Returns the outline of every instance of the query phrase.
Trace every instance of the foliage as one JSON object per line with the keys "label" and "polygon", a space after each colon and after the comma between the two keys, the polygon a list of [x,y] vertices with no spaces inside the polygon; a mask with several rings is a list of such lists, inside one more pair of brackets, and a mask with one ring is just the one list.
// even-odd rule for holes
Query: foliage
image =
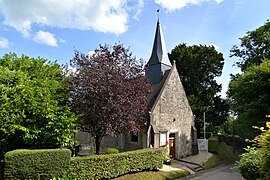
{"label": "foliage", "polygon": [[69,108],[69,93],[67,80],[62,70],[63,68],[55,62],[51,62],[41,58],[30,58],[24,55],[19,57],[15,54],[9,53],[0,58],[0,144],[1,148],[0,157],[2,157],[5,152],[20,148],[53,148],[60,147],[60,145],[68,145],[72,144],[72,140],[73,132],[72,128],[75,124],[76,118]]}
{"label": "foliage", "polygon": [[109,179],[114,178],[121,175],[132,172],[137,172],[145,170],[154,170],[162,167],[162,149],[143,149],[141,150],[131,151],[122,153],[114,154],[89,156],[81,157],[72,157],[70,162],[69,169],[65,173],[65,177],[72,177],[80,179]]}
{"label": "foliage", "polygon": [[258,135],[260,131],[255,131],[251,126],[263,126],[267,120],[266,116],[270,111],[270,98],[269,94],[270,84],[270,60],[266,59],[259,65],[255,65],[248,68],[243,74],[234,76],[229,84],[228,95],[231,100],[232,110],[237,114],[237,118],[235,124],[237,124],[236,129],[238,133],[242,135],[246,138],[253,138]]}
{"label": "foliage", "polygon": [[240,38],[241,44],[239,45],[234,45],[232,49],[231,50],[231,55],[229,56],[234,57],[232,56],[238,57],[240,61],[236,62],[236,65],[241,68],[242,71],[246,71],[250,66],[255,65],[259,65],[265,58],[270,59],[270,23],[268,20],[264,25],[252,31],[248,31],[246,35],[244,37]]}
{"label": "foliage", "polygon": [[246,148],[244,149],[248,152],[242,154],[241,157],[240,161],[236,163],[237,168],[240,172],[240,173],[244,178],[248,180],[252,180],[257,179],[261,177],[259,170],[261,165],[262,155],[258,153],[255,147],[249,147],[249,146]]}
{"label": "foliage", "polygon": [[165,164],[171,164],[171,159],[168,152],[168,146],[167,145],[163,147],[162,148],[163,163]]}
{"label": "foliage", "polygon": [[105,152],[105,154],[112,154],[119,153],[119,150],[115,148],[107,148]]}
{"label": "foliage", "polygon": [[268,179],[270,178],[270,121],[265,124],[267,125],[267,129],[263,128],[263,127],[258,129],[260,129],[262,133],[256,137],[251,141],[253,142],[255,147],[251,147],[249,146],[244,149],[248,152],[242,154],[241,157],[240,161],[236,164],[238,170],[240,171],[241,175],[247,179],[255,179],[259,178]]}
{"label": "foliage", "polygon": [[215,78],[221,75],[224,63],[224,59],[222,54],[217,52],[213,46],[199,45],[188,46],[185,44],[180,44],[173,49],[169,55],[170,59],[176,61],[176,66],[186,93],[191,106],[193,112],[196,116],[196,127],[199,134],[201,129],[203,125],[203,112],[206,112],[206,121],[211,124],[216,126],[222,124],[227,118],[228,114],[229,106],[226,100],[222,99],[218,94],[221,90],[221,85],[216,82]]}
{"label": "foliage", "polygon": [[189,173],[185,170],[175,170],[173,171],[151,171],[141,172],[133,174],[129,174],[116,178],[116,180],[128,180],[132,179],[141,180],[172,180],[184,177],[188,175]]}
{"label": "foliage", "polygon": [[208,151],[213,153],[217,153],[217,149],[219,145],[219,142],[217,137],[216,136],[212,136],[212,137],[208,139]]}
{"label": "foliage", "polygon": [[73,106],[79,114],[83,114],[79,124],[81,130],[91,133],[94,138],[95,136],[96,148],[96,154],[99,154],[100,143],[103,137],[107,135],[111,135],[114,136],[120,133],[126,133],[131,131],[135,133],[139,131],[142,124],[145,123],[145,115],[147,111],[147,96],[150,91],[150,87],[143,73],[143,64],[139,64],[129,51],[122,45],[115,45],[111,47],[107,45],[104,46],[100,45],[99,49],[95,50],[94,54],[90,56],[86,56],[76,51],[71,65],[76,68],[76,72],[71,76],[70,81],[73,88],[72,94]]}
{"label": "foliage", "polygon": [[5,166],[4,171],[5,175],[5,179],[13,179],[50,179],[59,176],[64,170],[68,168],[69,163],[71,154],[70,150],[66,149],[48,149],[46,150],[18,150],[10,151],[5,154]]}
{"label": "foliage", "polygon": [[103,137],[107,135],[116,135],[120,133],[127,133],[131,131],[135,133],[139,131],[142,124],[145,123],[145,115],[147,111],[147,96],[150,91],[147,80],[143,74],[143,65],[138,63],[129,51],[122,45],[115,45],[111,47],[107,45],[104,46],[100,45],[99,49],[96,49],[94,54],[90,56],[86,56],[75,50],[75,55],[72,61],[72,65],[76,68],[76,72],[70,76],[70,81],[73,89],[71,93],[72,97],[73,107],[78,113],[83,115],[79,123],[79,127],[83,131],[91,133],[94,138],[95,136],[96,150],[96,154],[99,154],[100,144]]}
{"label": "foliage", "polygon": [[263,128],[263,127],[259,129],[263,132],[259,135],[260,136],[255,137],[253,141],[258,147],[258,154],[259,152],[262,156],[262,162],[261,160],[262,165],[260,170],[261,174],[263,174],[266,179],[268,178],[269,180],[270,176],[270,122],[268,122],[266,123],[267,129]]}
{"label": "foliage", "polygon": [[217,136],[212,136],[212,137],[208,139],[208,151],[214,154],[213,155],[213,156],[203,163],[203,167],[207,169],[223,164],[234,162],[234,161],[239,159],[238,154],[234,153],[234,152],[231,146],[228,145],[220,140],[219,140]]}

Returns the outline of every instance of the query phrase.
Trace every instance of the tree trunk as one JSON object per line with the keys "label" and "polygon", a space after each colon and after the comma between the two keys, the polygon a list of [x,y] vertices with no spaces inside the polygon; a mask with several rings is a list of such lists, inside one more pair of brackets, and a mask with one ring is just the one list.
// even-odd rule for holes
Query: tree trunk
{"label": "tree trunk", "polygon": [[95,138],[96,150],[96,155],[99,155],[100,152],[100,148],[101,140],[100,136],[96,136]]}

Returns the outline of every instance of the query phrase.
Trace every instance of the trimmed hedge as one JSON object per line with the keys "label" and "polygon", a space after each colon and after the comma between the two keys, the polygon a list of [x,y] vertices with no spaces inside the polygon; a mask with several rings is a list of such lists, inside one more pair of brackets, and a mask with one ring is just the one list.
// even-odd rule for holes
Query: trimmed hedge
{"label": "trimmed hedge", "polygon": [[18,179],[33,179],[37,180],[42,179],[50,179],[54,177],[58,177],[66,169],[67,169],[70,161],[71,151],[67,149],[44,149],[40,150],[16,150],[5,153],[4,159],[5,163],[4,174],[6,180],[13,179],[11,180]]}
{"label": "trimmed hedge", "polygon": [[105,152],[105,154],[112,154],[119,153],[119,150],[115,148],[107,148]]}
{"label": "trimmed hedge", "polygon": [[219,143],[218,137],[214,136],[212,136],[212,137],[208,139],[208,151],[212,153],[217,153],[218,149]]}
{"label": "trimmed hedge", "polygon": [[121,153],[115,154],[101,155],[81,157],[72,157],[70,162],[69,169],[64,173],[64,177],[69,177],[81,179],[110,179],[131,172],[137,172],[145,170],[151,170],[161,168],[163,163],[162,154],[162,149],[142,149],[140,150],[132,151]]}

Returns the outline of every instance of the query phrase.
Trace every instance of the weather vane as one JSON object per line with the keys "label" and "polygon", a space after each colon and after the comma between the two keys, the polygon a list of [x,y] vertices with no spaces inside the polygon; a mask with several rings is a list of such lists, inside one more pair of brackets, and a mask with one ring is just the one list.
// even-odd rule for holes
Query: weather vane
{"label": "weather vane", "polygon": [[159,15],[160,9],[157,9],[156,13],[157,12],[158,19],[159,19]]}

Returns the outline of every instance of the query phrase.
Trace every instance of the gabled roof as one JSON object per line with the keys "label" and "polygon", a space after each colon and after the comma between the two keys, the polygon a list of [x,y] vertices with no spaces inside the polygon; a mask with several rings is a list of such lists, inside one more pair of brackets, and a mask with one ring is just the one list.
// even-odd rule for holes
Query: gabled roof
{"label": "gabled roof", "polygon": [[161,63],[167,65],[167,66],[171,66],[171,64],[169,60],[167,52],[164,38],[160,22],[158,19],[157,24],[155,36],[152,52],[151,56],[147,64],[147,66],[149,66]]}
{"label": "gabled roof", "polygon": [[167,80],[169,73],[170,75],[171,69],[167,70],[166,70],[161,82],[155,85],[152,85],[151,88],[151,92],[148,98],[149,98],[148,102],[149,101],[148,107],[150,111],[151,110],[157,100],[158,96],[159,96],[160,92],[164,85],[166,80]]}

